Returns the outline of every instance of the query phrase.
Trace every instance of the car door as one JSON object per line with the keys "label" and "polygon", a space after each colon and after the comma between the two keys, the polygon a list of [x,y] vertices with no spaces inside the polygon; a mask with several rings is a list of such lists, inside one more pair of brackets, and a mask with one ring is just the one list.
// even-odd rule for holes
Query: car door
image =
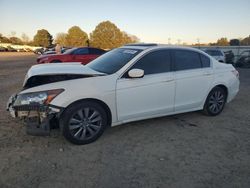
{"label": "car door", "polygon": [[176,86],[175,107],[175,111],[187,111],[193,109],[198,108],[202,105],[204,100],[207,96],[213,79],[213,73],[209,57],[196,51],[180,49],[176,50],[172,50],[172,55],[174,62],[175,76]]}
{"label": "car door", "polygon": [[[174,74],[171,70],[171,59],[169,50],[158,50],[149,53],[144,56],[139,60],[119,79],[117,81],[116,95],[117,99],[117,105],[118,121],[124,121],[134,119],[142,119],[145,117],[155,116],[168,113],[173,112],[174,108],[174,101],[175,89]],[[144,70],[144,77],[140,78],[129,78],[128,71],[134,69],[140,69]]]}

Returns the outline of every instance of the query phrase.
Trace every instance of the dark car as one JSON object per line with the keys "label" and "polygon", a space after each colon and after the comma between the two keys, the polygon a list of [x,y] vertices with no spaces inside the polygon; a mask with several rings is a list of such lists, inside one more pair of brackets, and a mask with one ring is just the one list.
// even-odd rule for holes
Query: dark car
{"label": "dark car", "polygon": [[236,62],[236,67],[241,67],[250,68],[250,50],[246,50],[242,52],[239,56]]}
{"label": "dark car", "polygon": [[0,47],[0,52],[4,52],[8,51],[7,48],[3,47]]}
{"label": "dark car", "polygon": [[230,51],[226,51],[224,52],[226,60],[226,63],[231,64],[235,63],[234,62],[234,57],[235,57],[233,52],[231,51],[233,50],[228,50]]}
{"label": "dark car", "polygon": [[16,52],[18,51],[14,48],[10,46],[7,46],[7,51],[10,52]]}
{"label": "dark car", "polygon": [[34,53],[40,55],[44,53],[44,48],[38,48],[34,50]]}
{"label": "dark car", "polygon": [[37,58],[37,63],[41,64],[42,63],[52,63],[71,62],[81,62],[82,64],[86,64],[93,60],[99,56],[105,53],[107,51],[102,50],[102,49],[86,47],[82,47],[78,48],[73,48],[66,51],[62,54],[52,54],[42,55]]}

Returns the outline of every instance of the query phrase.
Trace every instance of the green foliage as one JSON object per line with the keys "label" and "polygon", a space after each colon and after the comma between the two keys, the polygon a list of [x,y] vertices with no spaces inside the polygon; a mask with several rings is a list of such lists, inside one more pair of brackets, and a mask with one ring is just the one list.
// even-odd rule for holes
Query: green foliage
{"label": "green foliage", "polygon": [[46,30],[45,29],[41,29],[40,31],[39,29],[34,37],[33,42],[34,45],[44,47],[48,47],[52,45],[52,43],[53,39],[51,34]]}
{"label": "green foliage", "polygon": [[68,31],[68,33],[66,37],[66,42],[67,46],[72,47],[88,46],[87,45],[88,37],[87,33],[80,29],[80,27],[76,26],[71,27]]}
{"label": "green foliage", "polygon": [[135,42],[139,39],[134,37],[135,38],[130,37],[127,33],[121,31],[116,25],[109,21],[105,21],[98,24],[95,29],[90,35],[90,42],[91,46],[104,49],[110,49],[118,47],[128,43],[132,43]]}
{"label": "green foliage", "polygon": [[217,46],[228,46],[229,44],[228,40],[226,39],[228,38],[221,38],[217,40]]}

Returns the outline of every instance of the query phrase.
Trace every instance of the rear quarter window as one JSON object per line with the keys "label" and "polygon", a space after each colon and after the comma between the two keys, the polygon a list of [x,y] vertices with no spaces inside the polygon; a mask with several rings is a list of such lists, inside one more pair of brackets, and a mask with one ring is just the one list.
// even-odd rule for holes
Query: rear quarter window
{"label": "rear quarter window", "polygon": [[90,54],[97,55],[101,55],[105,53],[105,51],[100,49],[92,48],[89,49]]}
{"label": "rear quarter window", "polygon": [[203,68],[210,67],[210,58],[202,54],[200,54],[200,56]]}

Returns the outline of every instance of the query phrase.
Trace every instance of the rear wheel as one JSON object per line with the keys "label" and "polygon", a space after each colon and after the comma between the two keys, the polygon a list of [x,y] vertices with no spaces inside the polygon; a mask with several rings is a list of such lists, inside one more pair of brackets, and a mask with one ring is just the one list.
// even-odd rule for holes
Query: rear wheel
{"label": "rear wheel", "polygon": [[220,114],[222,111],[225,105],[226,101],[226,92],[223,88],[219,87],[215,87],[209,94],[207,98],[204,106],[203,111],[206,115],[214,116]]}
{"label": "rear wheel", "polygon": [[63,134],[66,139],[71,142],[78,145],[87,144],[93,142],[99,138],[101,136],[105,129],[107,125],[107,116],[105,111],[102,107],[102,106],[97,103],[93,102],[85,101],[86,102],[81,102],[71,106],[65,110],[65,111],[62,116],[61,122]]}

